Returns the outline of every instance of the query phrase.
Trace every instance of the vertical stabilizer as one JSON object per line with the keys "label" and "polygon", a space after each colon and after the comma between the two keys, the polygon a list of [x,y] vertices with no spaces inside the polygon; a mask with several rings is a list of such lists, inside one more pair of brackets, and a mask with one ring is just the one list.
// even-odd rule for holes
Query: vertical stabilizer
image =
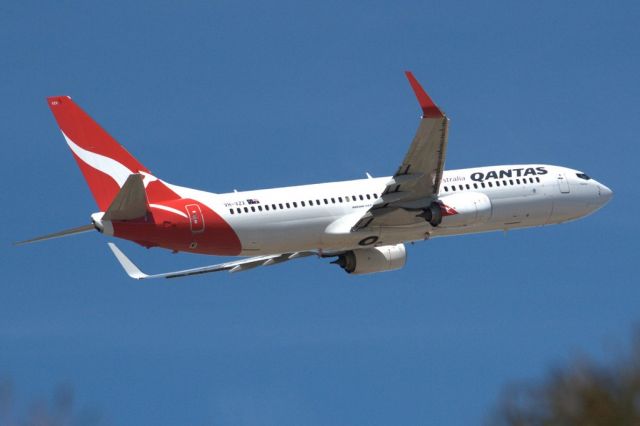
{"label": "vertical stabilizer", "polygon": [[148,192],[151,199],[158,199],[179,198],[168,188],[151,175],[150,171],[128,152],[68,96],[48,97],[48,104],[80,168],[101,211],[106,211],[131,174],[139,174],[143,176],[144,186],[148,186],[150,182],[156,183]]}

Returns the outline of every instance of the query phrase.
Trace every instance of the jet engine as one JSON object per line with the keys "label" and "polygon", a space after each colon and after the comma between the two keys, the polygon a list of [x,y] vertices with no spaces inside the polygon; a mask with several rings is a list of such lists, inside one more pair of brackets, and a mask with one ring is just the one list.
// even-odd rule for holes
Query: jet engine
{"label": "jet engine", "polygon": [[395,245],[389,245],[363,249],[352,250],[340,255],[337,260],[331,263],[336,264],[343,268],[347,273],[356,275],[374,273],[395,270],[402,268],[405,264],[406,260],[406,252],[404,244],[399,244]]}
{"label": "jet engine", "polygon": [[440,203],[436,202],[432,202],[428,208],[423,209],[422,213],[417,216],[422,217],[434,227],[435,227],[441,224],[443,216],[443,209]]}

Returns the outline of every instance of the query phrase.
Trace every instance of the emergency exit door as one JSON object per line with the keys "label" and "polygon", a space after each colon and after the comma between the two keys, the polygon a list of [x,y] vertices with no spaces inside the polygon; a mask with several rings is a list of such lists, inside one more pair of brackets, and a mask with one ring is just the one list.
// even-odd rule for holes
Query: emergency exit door
{"label": "emergency exit door", "polygon": [[560,191],[560,193],[569,193],[570,189],[569,184],[565,175],[563,174],[558,174],[557,178]]}
{"label": "emergency exit door", "polygon": [[185,206],[189,218],[191,231],[193,233],[200,233],[204,231],[205,227],[204,219],[199,204],[190,204]]}

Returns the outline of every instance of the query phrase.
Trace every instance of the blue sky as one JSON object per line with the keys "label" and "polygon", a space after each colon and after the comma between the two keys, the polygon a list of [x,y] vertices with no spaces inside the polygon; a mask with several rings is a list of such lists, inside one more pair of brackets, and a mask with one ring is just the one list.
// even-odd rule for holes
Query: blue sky
{"label": "blue sky", "polygon": [[[640,203],[637,196],[639,67],[640,3],[631,1],[607,2],[226,2],[157,2],[23,2],[0,6],[0,45],[2,68],[0,123],[3,145],[0,246],[3,272],[0,288],[0,377],[12,377],[19,412],[35,399],[48,397],[57,383],[69,383],[75,390],[78,407],[101,412],[107,425],[479,424],[485,419],[505,384],[535,378],[579,353],[606,359],[624,347],[640,317],[637,271]],[[242,274],[217,274],[170,281],[135,282],[126,277],[98,233],[14,249],[9,242],[86,223],[96,207],[43,98],[68,93],[159,177],[174,183],[219,192],[299,184],[391,174],[403,156],[418,124],[420,111],[402,72],[411,68],[434,99],[452,118],[446,168],[529,162],[559,164],[583,170],[615,190],[614,200],[595,215],[574,223],[539,229],[434,240],[408,247],[408,265],[399,272],[352,278],[325,261],[308,259]],[[145,269],[154,272],[213,263],[220,259],[143,249],[123,242],[120,246]]]}

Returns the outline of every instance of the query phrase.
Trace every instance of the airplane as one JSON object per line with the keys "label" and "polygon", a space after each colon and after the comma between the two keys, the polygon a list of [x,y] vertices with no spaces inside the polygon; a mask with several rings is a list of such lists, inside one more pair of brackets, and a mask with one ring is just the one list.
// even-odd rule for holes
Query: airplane
{"label": "airplane", "polygon": [[214,265],[157,274],[144,274],[112,241],[107,244],[127,274],[133,279],[174,278],[220,271],[238,272],[304,257],[336,258],[333,262],[350,274],[365,274],[396,270],[404,267],[406,260],[406,243],[462,234],[509,230],[564,223],[589,215],[604,206],[612,197],[612,190],[579,170],[544,164],[501,165],[444,171],[448,134],[449,118],[431,99],[410,71],[406,76],[422,110],[422,116],[415,136],[404,158],[392,176],[325,183],[239,192],[212,193],[171,184],[157,177],[128,152],[68,96],[48,97],[48,104],[99,208],[91,217],[91,224],[15,243],[24,244],[96,230],[106,235],[132,241],[147,248],[160,247],[174,251],[244,258]]}

